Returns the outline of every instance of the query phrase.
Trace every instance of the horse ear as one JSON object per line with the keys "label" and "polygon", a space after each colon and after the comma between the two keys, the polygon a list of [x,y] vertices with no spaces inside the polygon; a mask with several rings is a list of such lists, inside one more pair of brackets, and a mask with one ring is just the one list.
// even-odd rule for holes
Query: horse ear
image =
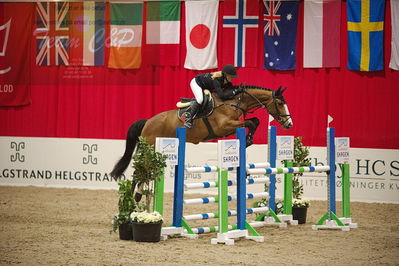
{"label": "horse ear", "polygon": [[279,86],[276,92],[276,95],[281,95],[281,88],[283,87]]}
{"label": "horse ear", "polygon": [[283,88],[285,89],[282,89],[281,94],[282,95],[287,88]]}

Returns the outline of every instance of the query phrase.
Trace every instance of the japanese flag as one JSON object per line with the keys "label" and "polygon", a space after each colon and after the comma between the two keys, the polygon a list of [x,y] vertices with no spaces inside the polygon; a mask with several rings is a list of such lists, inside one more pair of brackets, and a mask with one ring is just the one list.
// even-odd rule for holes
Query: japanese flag
{"label": "japanese flag", "polygon": [[185,4],[186,10],[185,14],[186,18],[186,44],[187,52],[184,67],[188,69],[201,70],[217,68],[217,52],[216,41],[217,33],[218,11],[219,4],[218,0],[210,0],[206,1],[186,1]]}

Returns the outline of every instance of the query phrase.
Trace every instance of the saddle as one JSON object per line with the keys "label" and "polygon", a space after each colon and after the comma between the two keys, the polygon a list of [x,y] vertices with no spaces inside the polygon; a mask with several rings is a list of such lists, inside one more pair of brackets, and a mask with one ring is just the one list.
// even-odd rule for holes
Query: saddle
{"label": "saddle", "polygon": [[[212,95],[209,90],[204,90],[204,101],[201,106],[201,107],[194,118],[194,119],[201,118],[205,118],[211,115],[214,109],[215,105],[215,103]],[[180,97],[181,101],[176,104],[178,110],[177,114],[180,121],[185,122],[185,114],[188,110],[189,109],[192,102],[196,101],[195,98],[184,98]]]}

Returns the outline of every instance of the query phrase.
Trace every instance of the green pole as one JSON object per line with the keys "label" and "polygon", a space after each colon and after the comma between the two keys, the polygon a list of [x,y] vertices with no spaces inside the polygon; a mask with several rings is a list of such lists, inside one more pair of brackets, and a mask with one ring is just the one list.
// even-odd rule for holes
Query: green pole
{"label": "green pole", "polygon": [[162,169],[162,174],[160,178],[155,183],[155,188],[154,207],[154,211],[156,211],[163,215],[163,209],[164,191],[164,183],[165,169]]}
{"label": "green pole", "polygon": [[[292,182],[293,174],[291,173],[288,173],[284,174],[284,206],[283,213],[287,215],[291,215],[292,213],[292,205],[293,191]],[[286,161],[285,163],[285,167],[293,167],[293,162],[291,161]]]}
{"label": "green pole", "polygon": [[342,216],[345,218],[350,218],[350,169],[349,164],[345,163],[342,167]]}
{"label": "green pole", "polygon": [[221,170],[219,167],[218,172],[218,178],[219,182],[218,191],[218,208],[219,216],[218,221],[219,229],[219,233],[224,233],[228,232],[228,171],[226,170]]}

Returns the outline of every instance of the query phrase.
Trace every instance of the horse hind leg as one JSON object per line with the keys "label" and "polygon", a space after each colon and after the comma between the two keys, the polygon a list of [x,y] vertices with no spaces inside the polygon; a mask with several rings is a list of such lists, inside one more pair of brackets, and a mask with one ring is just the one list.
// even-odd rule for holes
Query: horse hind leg
{"label": "horse hind leg", "polygon": [[256,130],[260,123],[259,119],[256,117],[248,119],[247,118],[244,122],[244,125],[249,131],[246,137],[246,147],[248,147],[252,145],[253,143],[253,135],[255,134]]}

